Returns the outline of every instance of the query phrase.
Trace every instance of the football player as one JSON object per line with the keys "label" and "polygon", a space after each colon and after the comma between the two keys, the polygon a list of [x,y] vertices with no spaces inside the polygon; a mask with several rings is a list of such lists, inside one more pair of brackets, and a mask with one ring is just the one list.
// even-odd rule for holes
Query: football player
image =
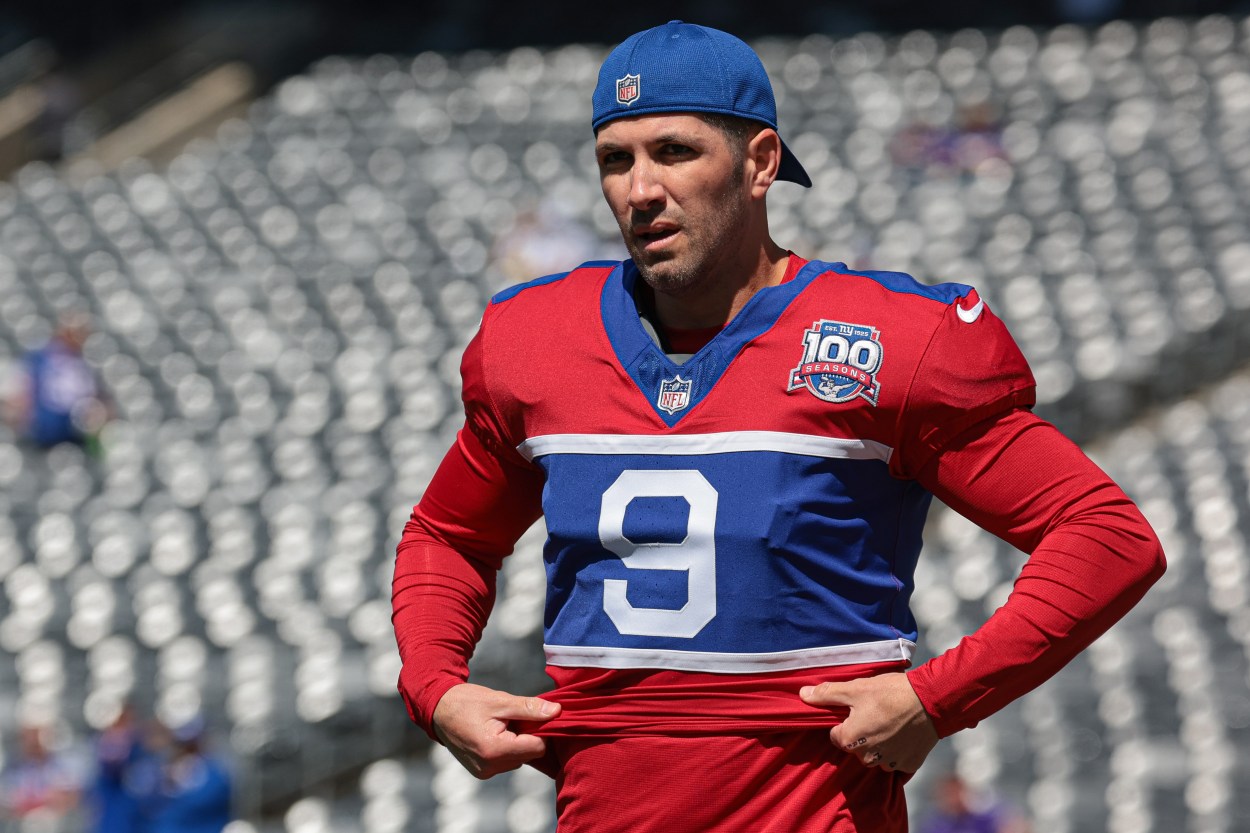
{"label": "football player", "polygon": [[[939,740],[982,719],[1047,679],[1125,613],[1161,574],[1165,564],[1157,538],[1124,493],[1056,429],[1031,413],[1035,381],[1002,322],[968,285],[924,285],[909,276],[805,259],[772,241],[765,198],[778,179],[810,187],[812,180],[779,135],[773,91],[760,60],[742,40],[716,30],[676,21],[633,35],[608,55],[593,95],[595,150],[604,195],[617,220],[631,259],[591,263],[503,291],[493,298],[461,364],[466,422],[403,532],[393,581],[394,621],[403,664],[399,686],[413,718],[480,778],[530,763],[555,776],[560,831],[903,831],[908,823],[902,786]],[[927,510],[933,495],[1029,555],[1009,599],[981,628],[941,656],[910,668],[918,630],[908,605]],[[545,653],[554,689],[541,697],[521,697],[468,682],[467,661],[493,606],[496,572],[519,536],[542,515],[547,523]]]}

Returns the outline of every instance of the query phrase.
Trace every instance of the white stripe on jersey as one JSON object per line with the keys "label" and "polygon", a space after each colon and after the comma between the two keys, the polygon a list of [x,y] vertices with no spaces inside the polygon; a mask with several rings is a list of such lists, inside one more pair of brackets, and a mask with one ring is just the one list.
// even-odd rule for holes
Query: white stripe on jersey
{"label": "white stripe on jersey", "polygon": [[761,451],[786,453],[835,459],[872,460],[889,462],[893,448],[872,440],[849,439],[770,431],[743,431],[702,434],[660,435],[570,434],[545,435],[528,439],[517,446],[518,452],[529,461],[545,455],[556,454],[621,455],[627,454],[679,456]]}
{"label": "white stripe on jersey", "polygon": [[728,653],[649,649],[555,645],[544,644],[547,664],[555,666],[619,669],[647,668],[699,672],[747,674],[866,663],[910,661],[916,646],[911,640],[899,639],[768,653]]}

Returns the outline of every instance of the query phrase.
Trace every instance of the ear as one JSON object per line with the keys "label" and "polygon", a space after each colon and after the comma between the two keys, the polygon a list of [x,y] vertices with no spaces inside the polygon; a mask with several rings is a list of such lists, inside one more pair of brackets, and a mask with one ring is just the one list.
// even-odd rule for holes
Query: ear
{"label": "ear", "polygon": [[763,198],[777,177],[781,159],[781,142],[778,133],[771,128],[764,127],[748,140],[746,153],[748,185],[754,198]]}

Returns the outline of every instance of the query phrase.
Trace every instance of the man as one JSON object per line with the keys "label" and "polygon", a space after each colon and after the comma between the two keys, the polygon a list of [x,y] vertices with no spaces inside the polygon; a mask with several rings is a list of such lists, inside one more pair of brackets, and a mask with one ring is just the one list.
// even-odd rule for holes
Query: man
{"label": "man", "polygon": [[202,717],[197,716],[182,724],[168,729],[169,748],[162,769],[159,788],[151,799],[149,833],[219,833],[231,822],[232,778],[224,763],[205,749],[205,724]]}
{"label": "man", "polygon": [[40,448],[51,448],[62,443],[85,445],[95,451],[96,437],[109,412],[94,375],[82,355],[83,345],[90,333],[87,319],[82,313],[63,315],[54,336],[40,347],[28,352],[10,383],[11,389],[5,403],[6,418],[22,438]]}
{"label": "man", "polygon": [[921,833],[1028,833],[1029,827],[1014,809],[1004,803],[977,794],[957,774],[949,773],[939,779],[933,789],[934,806],[921,826]]}
{"label": "man", "polygon": [[144,821],[144,801],[154,795],[159,779],[159,762],[147,747],[142,726],[133,705],[126,702],[119,710],[113,722],[101,732],[95,743],[95,771],[93,781],[87,793],[89,812],[87,830],[91,833],[131,833],[142,828]]}
{"label": "man", "polygon": [[[810,186],[810,178],[778,135],[774,97],[763,67],[746,43],[722,32],[675,21],[628,38],[604,61],[592,102],[601,185],[632,257],[623,263],[593,263],[496,294],[462,363],[466,423],[404,531],[393,581],[394,621],[404,665],[399,686],[413,718],[481,778],[528,763],[555,775],[560,831],[905,831],[904,784],[941,737],[970,726],[1048,678],[1132,606],[1164,569],[1158,541],[1124,493],[1052,427],[1031,414],[1034,380],[1002,324],[967,285],[924,286],[905,275],[806,261],[775,244],[767,231],[766,194],[778,178]],[[933,495],[1031,555],[1009,601],[960,646],[906,673],[917,632],[907,605],[927,507]],[[545,650],[555,689],[539,699],[468,684],[466,664],[493,604],[496,571],[518,536],[542,514],[548,527]]]}
{"label": "man", "polygon": [[21,726],[19,736],[19,754],[0,778],[0,817],[15,820],[14,828],[31,829],[52,829],[74,817],[80,798],[80,776],[65,756],[49,747],[50,727],[31,724]]}

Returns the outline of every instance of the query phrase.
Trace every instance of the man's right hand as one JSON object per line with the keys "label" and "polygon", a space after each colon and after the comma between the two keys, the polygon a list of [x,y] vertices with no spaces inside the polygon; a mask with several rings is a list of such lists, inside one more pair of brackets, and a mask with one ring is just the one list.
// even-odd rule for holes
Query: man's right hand
{"label": "man's right hand", "polygon": [[522,697],[464,682],[449,689],[440,700],[433,714],[433,723],[437,736],[467,770],[479,779],[486,779],[502,772],[513,770],[545,753],[545,741],[533,735],[515,733],[510,727],[511,721],[544,722],[556,717],[560,710],[560,704],[535,697]]}

